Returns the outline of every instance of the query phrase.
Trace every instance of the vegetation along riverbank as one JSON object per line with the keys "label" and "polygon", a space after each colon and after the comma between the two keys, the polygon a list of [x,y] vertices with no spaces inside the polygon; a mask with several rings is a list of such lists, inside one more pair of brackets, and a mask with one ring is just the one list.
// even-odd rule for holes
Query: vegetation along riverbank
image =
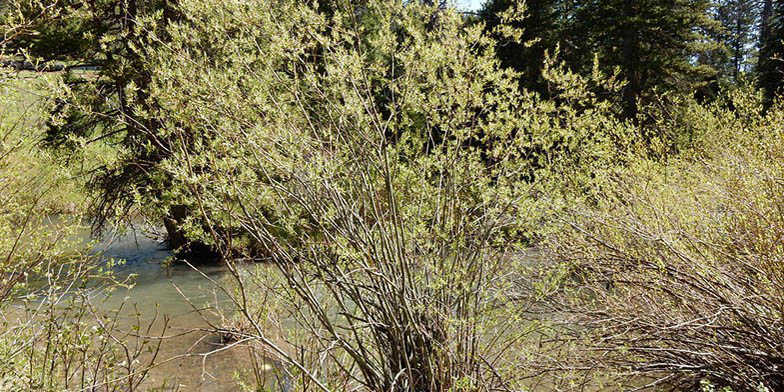
{"label": "vegetation along riverbank", "polygon": [[480,6],[438,1],[6,0],[0,8],[0,391],[627,391],[784,391],[784,102],[780,96],[784,71],[784,0],[489,0]]}

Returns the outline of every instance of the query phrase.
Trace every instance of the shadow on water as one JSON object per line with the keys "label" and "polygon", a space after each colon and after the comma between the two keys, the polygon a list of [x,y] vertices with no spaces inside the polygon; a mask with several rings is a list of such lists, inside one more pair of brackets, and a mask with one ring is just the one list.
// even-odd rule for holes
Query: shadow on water
{"label": "shadow on water", "polygon": [[[118,289],[102,302],[101,307],[108,312],[121,308],[121,326],[130,328],[139,323],[143,331],[149,325],[153,325],[150,334],[160,336],[166,319],[168,328],[164,333],[168,337],[163,339],[157,356],[159,365],[150,370],[145,388],[157,390],[163,385],[165,391],[195,391],[214,392],[240,390],[240,381],[254,385],[250,347],[239,345],[228,348],[222,343],[219,336],[209,331],[210,323],[220,323],[221,317],[228,317],[233,311],[233,304],[226,294],[220,291],[211,280],[220,282],[229,273],[224,266],[216,265],[199,266],[198,271],[187,265],[175,263],[167,266],[164,262],[172,255],[164,244],[132,231],[128,231],[98,244],[96,251],[102,254],[105,260],[116,259],[125,261],[114,267],[114,273],[121,279],[133,275],[135,284],[129,289]],[[262,363],[267,372],[264,380],[268,391],[286,390],[285,385],[277,386],[274,363]]]}

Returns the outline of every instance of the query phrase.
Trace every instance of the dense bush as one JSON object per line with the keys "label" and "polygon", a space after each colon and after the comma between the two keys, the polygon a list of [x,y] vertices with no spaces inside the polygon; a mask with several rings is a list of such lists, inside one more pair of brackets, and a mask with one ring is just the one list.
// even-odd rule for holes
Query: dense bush
{"label": "dense bush", "polygon": [[[338,5],[329,13],[300,2],[212,3],[185,1],[180,12],[184,18],[167,32],[172,44],[150,54],[161,118],[167,119],[163,132],[182,140],[174,157],[162,163],[176,183],[170,195],[199,213],[189,226],[190,234],[235,255],[237,245],[258,249],[251,256],[273,263],[286,284],[265,283],[258,275],[243,275],[231,260],[239,292],[235,298],[244,318],[245,331],[225,331],[230,335],[261,341],[298,373],[302,388],[389,390],[488,390],[519,387],[522,376],[512,359],[530,328],[519,316],[529,304],[516,295],[520,249],[537,228],[536,183],[568,173],[572,186],[588,188],[603,180],[601,173],[621,160],[633,129],[613,117],[615,108],[588,92],[588,83],[618,84],[596,72],[592,81],[569,72],[554,60],[548,62],[545,74],[560,98],[552,102],[518,89],[517,74],[499,67],[492,42],[478,26],[468,26],[458,13],[436,7],[385,1]],[[298,326],[283,344],[273,341],[263,326],[270,314],[248,298],[265,298]],[[230,40],[215,42],[214,36],[231,36]]]}
{"label": "dense bush", "polygon": [[569,273],[556,310],[571,315],[569,331],[579,347],[566,368],[592,368],[592,374],[611,373],[622,376],[624,385],[659,384],[677,389],[696,390],[703,380],[738,391],[780,390],[783,386],[782,316],[784,237],[784,165],[784,132],[780,105],[763,115],[760,97],[745,90],[729,92],[724,100],[708,106],[692,105],[680,124],[697,126],[692,150],[659,162],[639,160],[629,167],[617,169],[616,178],[592,204],[571,206],[556,217],[561,224],[549,241],[548,251],[564,263]]}
{"label": "dense bush", "polygon": [[[304,2],[292,0],[222,1],[181,0],[71,4],[33,2],[41,17],[8,32],[25,37],[14,45],[68,39],[71,30],[94,51],[87,57],[68,45],[66,59],[97,61],[98,73],[63,73],[54,111],[14,112],[0,120],[0,305],[6,316],[0,337],[0,387],[56,390],[68,388],[133,389],[140,387],[147,370],[138,363],[144,344],[129,349],[106,316],[97,313],[86,288],[109,277],[82,248],[67,240],[77,224],[46,225],[50,213],[82,209],[78,194],[66,209],[58,196],[74,193],[71,168],[60,166],[35,144],[48,120],[51,140],[85,154],[96,140],[118,145],[115,155],[93,151],[98,222],[138,209],[146,216],[164,218],[174,248],[191,240],[225,259],[232,280],[221,287],[237,306],[229,324],[210,329],[253,348],[251,365],[261,381],[262,362],[271,359],[292,390],[463,391],[656,388],[690,390],[729,387],[737,391],[783,390],[782,316],[784,231],[784,103],[764,111],[760,95],[738,88],[709,103],[655,88],[669,83],[663,72],[640,108],[618,68],[607,76],[595,56],[592,71],[558,62],[558,49],[544,51],[534,83],[499,65],[497,47],[529,37],[513,27],[525,10],[516,2],[489,32],[449,7],[389,0]],[[705,1],[674,17],[666,7],[654,7],[645,32],[660,33],[663,22],[678,24],[680,33],[697,38],[695,27],[707,18]],[[667,67],[705,68],[694,57],[644,46]],[[608,41],[614,53],[643,70],[642,58]],[[15,108],[26,99],[7,89],[0,108]],[[622,39],[632,36],[637,10],[629,5]],[[548,97],[519,88],[532,83]]]}

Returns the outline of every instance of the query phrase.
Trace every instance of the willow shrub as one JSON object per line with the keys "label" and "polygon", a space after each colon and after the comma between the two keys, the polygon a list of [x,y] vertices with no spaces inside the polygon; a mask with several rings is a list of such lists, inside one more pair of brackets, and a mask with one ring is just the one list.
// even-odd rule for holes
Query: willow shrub
{"label": "willow shrub", "polygon": [[680,113],[693,138],[690,149],[663,162],[640,161],[617,172],[617,177],[593,203],[573,206],[557,216],[562,225],[551,238],[549,252],[562,260],[569,277],[565,282],[565,295],[558,296],[556,311],[571,315],[562,336],[574,339],[569,361],[548,364],[549,369],[589,369],[588,379],[602,373],[616,376],[626,386],[652,385],[679,390],[697,390],[702,385],[716,385],[738,391],[780,390],[784,388],[782,338],[782,299],[784,295],[784,214],[784,165],[784,134],[781,104],[763,114],[760,97],[748,91],[735,91],[710,106],[691,105]]}
{"label": "willow shrub", "polygon": [[[99,311],[99,303],[105,293],[118,285],[107,269],[108,264],[100,264],[97,257],[89,255],[89,244],[79,238],[83,200],[69,168],[61,166],[51,155],[39,148],[46,119],[47,92],[51,78],[31,73],[13,73],[0,67],[0,390],[8,391],[115,390],[138,390],[145,377],[148,362],[140,361],[154,344],[127,344],[133,341],[128,332],[117,329],[117,313]],[[64,211],[69,213],[68,217],[57,216]]]}
{"label": "willow shrub", "polygon": [[[522,378],[519,345],[533,327],[521,318],[530,305],[519,291],[520,251],[538,228],[540,212],[534,185],[555,173],[566,174],[588,188],[620,158],[616,147],[628,143],[629,128],[612,119],[613,107],[588,93],[588,83],[609,83],[597,73],[594,82],[567,72],[553,60],[548,66],[552,84],[562,92],[559,101],[546,101],[518,89],[517,75],[498,66],[492,41],[482,34],[482,26],[468,26],[457,11],[403,2],[377,0],[316,5],[294,1],[218,2],[182,1],[181,20],[167,28],[165,45],[149,52],[155,87],[151,92],[162,106],[156,117],[168,119],[161,137],[178,140],[175,157],[163,163],[175,181],[167,197],[198,212],[185,226],[189,235],[221,248],[226,256],[241,254],[270,262],[284,283],[266,282],[261,272],[244,272],[228,257],[238,288],[235,298],[248,329],[226,333],[267,344],[269,353],[282,359],[300,387],[342,390],[489,390],[519,387]],[[266,300],[286,313],[288,330],[271,331],[264,328],[273,311],[253,302]]]}

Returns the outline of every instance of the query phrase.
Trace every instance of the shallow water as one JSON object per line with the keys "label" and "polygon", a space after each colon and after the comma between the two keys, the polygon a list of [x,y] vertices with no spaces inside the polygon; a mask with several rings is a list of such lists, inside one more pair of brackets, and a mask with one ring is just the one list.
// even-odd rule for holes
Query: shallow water
{"label": "shallow water", "polygon": [[[238,346],[226,350],[218,336],[198,329],[209,328],[208,322],[216,322],[220,320],[219,312],[230,316],[233,306],[227,296],[219,291],[210,280],[220,281],[228,273],[223,266],[200,266],[198,271],[187,265],[178,264],[166,267],[161,264],[171,255],[163,244],[137,233],[129,232],[99,244],[99,249],[106,258],[123,259],[125,263],[114,268],[116,273],[121,278],[131,274],[135,275],[133,288],[116,290],[101,306],[106,310],[118,309],[122,305],[123,325],[130,327],[137,322],[136,310],[138,310],[138,322],[144,328],[152,323],[153,327],[150,334],[160,336],[162,330],[164,315],[168,318],[167,336],[179,335],[162,340],[157,362],[164,362],[151,370],[145,384],[146,388],[158,388],[165,384],[165,390],[192,391],[239,391],[238,379],[248,378],[247,374],[238,378],[238,373],[248,372],[250,367],[248,347]],[[202,312],[193,311],[195,306],[207,310]],[[204,354],[216,350],[221,350],[208,355]]]}

